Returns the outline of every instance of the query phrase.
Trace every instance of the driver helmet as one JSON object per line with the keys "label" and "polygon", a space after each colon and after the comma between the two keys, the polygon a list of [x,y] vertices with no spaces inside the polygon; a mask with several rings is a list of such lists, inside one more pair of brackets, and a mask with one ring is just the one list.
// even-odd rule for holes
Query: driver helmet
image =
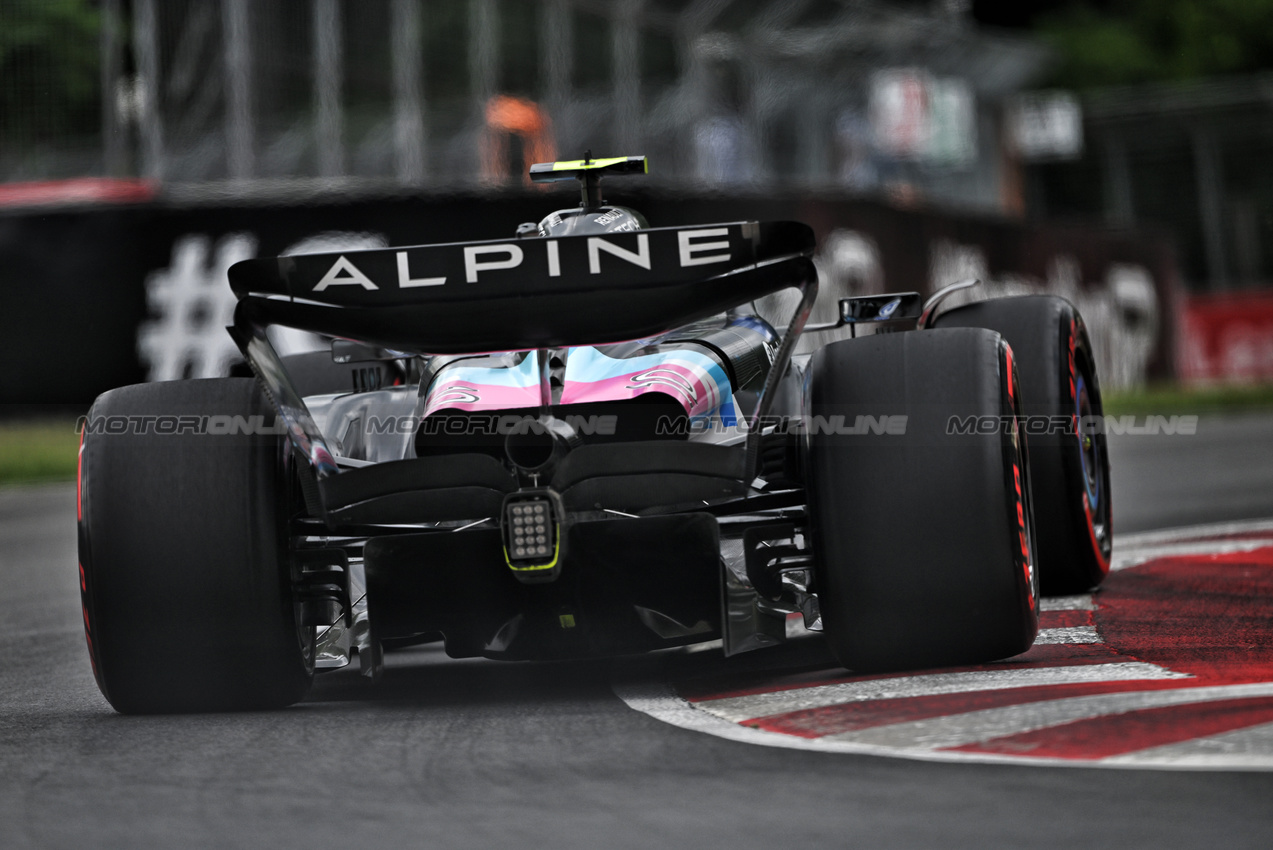
{"label": "driver helmet", "polygon": [[642,214],[630,208],[615,206],[601,206],[586,209],[582,208],[574,208],[556,211],[544,218],[538,225],[538,235],[542,237],[551,237],[636,231],[649,227],[648,222]]}

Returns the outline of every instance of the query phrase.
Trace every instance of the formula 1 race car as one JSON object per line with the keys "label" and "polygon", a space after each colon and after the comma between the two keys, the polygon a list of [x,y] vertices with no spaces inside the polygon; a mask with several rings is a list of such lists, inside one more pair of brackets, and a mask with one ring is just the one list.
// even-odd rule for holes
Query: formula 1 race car
{"label": "formula 1 race car", "polygon": [[[1079,426],[1102,411],[1091,346],[1074,306],[1050,295],[986,300],[936,313],[953,284],[924,301],[914,292],[845,298],[835,324],[806,328],[818,287],[812,230],[796,222],[734,222],[652,229],[637,211],[602,203],[601,177],[646,172],[644,156],[533,165],[533,181],[579,180],[583,202],[520,228],[513,239],[246,260],[228,271],[238,302],[231,333],[255,376],[126,386],[97,398],[82,435],[78,498],[80,582],[90,657],[102,694],[122,713],[282,707],[303,698],[316,670],[357,662],[368,677],[381,676],[384,649],[440,640],[451,657],[561,659],[634,653],[719,639],[726,655],[781,643],[795,614],[852,670],[881,671],[979,663],[1022,653],[1036,638],[1040,592],[1077,592],[1103,579],[1111,550],[1109,476],[1103,434]],[[774,327],[756,304],[790,288],[800,294],[794,314]],[[796,356],[796,342],[847,327],[854,335]],[[316,351],[282,344],[300,331],[323,343]]]}

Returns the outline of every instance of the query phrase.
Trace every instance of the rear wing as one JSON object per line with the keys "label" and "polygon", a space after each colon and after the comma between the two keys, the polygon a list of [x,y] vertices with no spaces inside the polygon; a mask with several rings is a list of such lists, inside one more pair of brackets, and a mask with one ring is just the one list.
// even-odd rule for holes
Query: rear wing
{"label": "rear wing", "polygon": [[703,226],[648,229],[630,233],[458,243],[246,260],[229,268],[230,285],[240,301],[235,326],[277,324],[429,355],[608,343],[655,336],[814,277],[814,236],[806,224],[738,222]]}
{"label": "rear wing", "polygon": [[815,245],[812,229],[798,222],[739,222],[691,227],[647,229],[635,232],[446,244],[246,260],[229,269],[230,285],[239,300],[230,332],[286,426],[293,447],[306,464],[300,479],[310,511],[325,518],[340,468],[268,336],[271,323],[378,345],[397,351],[436,355],[602,344],[655,336],[789,287],[801,289],[801,297],[758,398],[747,440],[745,470],[755,469],[762,420],[772,402],[774,384],[786,369],[817,294],[817,273],[811,258]]}

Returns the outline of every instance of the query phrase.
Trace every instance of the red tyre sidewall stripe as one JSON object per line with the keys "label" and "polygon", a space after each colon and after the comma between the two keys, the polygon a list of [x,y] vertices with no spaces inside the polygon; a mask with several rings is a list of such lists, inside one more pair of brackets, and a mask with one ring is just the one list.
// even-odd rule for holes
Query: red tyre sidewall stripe
{"label": "red tyre sidewall stripe", "polygon": [[[95,622],[92,586],[92,573],[91,542],[89,538],[89,525],[85,519],[85,503],[84,499],[87,470],[84,461],[86,442],[85,430],[81,430],[79,453],[77,463],[77,523],[79,556],[78,565],[86,644],[94,677],[102,694],[109,699],[109,693],[96,656],[98,647],[93,641],[93,623]],[[89,509],[91,517],[91,504]]]}
{"label": "red tyre sidewall stripe", "polygon": [[[1029,610],[1035,612],[1037,605],[1032,578],[1033,570],[1033,555],[1027,530],[1027,523],[1022,485],[1022,474],[1018,459],[1025,453],[1019,448],[1017,454],[1012,460],[1013,481],[1019,553],[1023,561],[1022,567]],[[1002,343],[1004,363],[1004,374],[1013,417],[1013,428],[1018,446],[1023,446],[1025,438],[1024,429],[1021,427],[1014,383],[1014,356],[1010,345],[1004,339]]]}
{"label": "red tyre sidewall stripe", "polygon": [[83,462],[84,440],[84,430],[80,429],[79,446],[77,457],[77,522],[82,522],[83,518],[83,505],[82,501],[83,487]]}

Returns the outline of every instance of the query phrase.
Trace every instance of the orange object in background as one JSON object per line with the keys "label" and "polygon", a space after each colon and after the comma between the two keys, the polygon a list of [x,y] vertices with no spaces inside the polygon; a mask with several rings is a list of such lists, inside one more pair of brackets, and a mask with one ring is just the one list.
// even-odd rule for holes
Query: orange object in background
{"label": "orange object in background", "polygon": [[545,111],[532,101],[507,95],[497,95],[488,100],[486,108],[486,128],[482,138],[481,159],[481,176],[486,181],[496,183],[515,177],[530,186],[528,172],[530,164],[556,160],[556,153],[551,121]]}
{"label": "orange object in background", "polygon": [[1179,373],[1184,381],[1194,383],[1229,382],[1258,382],[1273,383],[1273,290],[1228,293],[1189,295],[1185,300],[1181,325]]}

